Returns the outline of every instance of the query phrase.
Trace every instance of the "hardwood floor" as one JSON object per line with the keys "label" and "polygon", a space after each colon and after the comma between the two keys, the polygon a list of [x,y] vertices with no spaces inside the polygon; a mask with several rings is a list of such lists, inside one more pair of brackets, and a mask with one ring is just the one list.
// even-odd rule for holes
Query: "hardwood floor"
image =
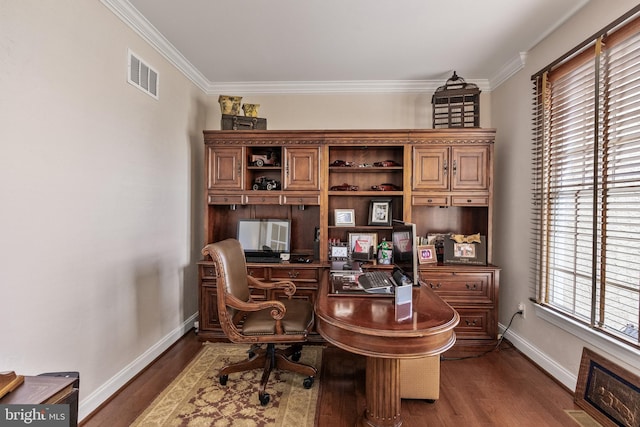
{"label": "hardwood floor", "polygon": [[[418,400],[402,400],[402,413],[405,427],[512,426],[526,427],[531,426],[578,426],[566,413],[564,409],[579,409],[574,405],[572,393],[559,385],[505,341],[498,350],[480,357],[461,360],[442,360],[441,365],[441,380],[440,399],[434,403]],[[79,425],[86,427],[107,426],[111,427],[128,426],[178,374],[196,354],[201,346],[194,332],[189,332],[153,364],[98,410]],[[318,427],[352,427],[365,406],[365,360],[362,356],[351,354],[337,348],[330,347],[325,350],[319,380],[314,386],[320,386],[320,399],[316,418]]]}

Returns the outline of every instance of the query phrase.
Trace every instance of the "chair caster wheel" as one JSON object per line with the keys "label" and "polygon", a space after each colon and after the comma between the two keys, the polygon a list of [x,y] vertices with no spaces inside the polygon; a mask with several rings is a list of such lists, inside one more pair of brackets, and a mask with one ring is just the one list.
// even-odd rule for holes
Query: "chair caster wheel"
{"label": "chair caster wheel", "polygon": [[306,390],[307,389],[311,388],[314,382],[314,377],[307,377],[303,382],[303,386]]}
{"label": "chair caster wheel", "polygon": [[219,377],[219,381],[221,385],[225,386],[227,382],[228,378],[228,375],[222,375]]}
{"label": "chair caster wheel", "polygon": [[263,393],[265,394],[260,394],[259,397],[260,404],[263,406],[265,406],[269,403],[270,399],[270,395],[267,393]]}
{"label": "chair caster wheel", "polygon": [[296,362],[298,362],[300,360],[301,356],[301,351],[296,351],[291,357],[292,360]]}

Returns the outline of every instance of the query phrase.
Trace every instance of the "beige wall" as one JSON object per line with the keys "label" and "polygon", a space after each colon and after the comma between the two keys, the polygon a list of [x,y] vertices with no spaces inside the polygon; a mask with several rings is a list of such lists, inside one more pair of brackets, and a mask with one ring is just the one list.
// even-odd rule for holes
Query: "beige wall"
{"label": "beige wall", "polygon": [[[202,240],[202,130],[205,125],[207,99],[202,92],[122,23],[101,1],[47,0],[1,1],[0,6],[0,266],[0,370],[30,375],[50,371],[79,371],[81,375],[81,417],[86,415],[191,326],[197,309],[197,276],[195,266]],[[160,75],[160,100],[154,99],[126,83],[127,47],[131,49],[157,69]]]}
{"label": "beige wall", "polygon": [[[431,93],[413,93],[409,94],[354,94],[272,95],[243,95],[243,102],[260,104],[259,116],[267,118],[268,129],[276,130],[291,129],[411,129],[432,127]],[[490,92],[482,91],[480,97],[481,127],[490,127]],[[220,129],[220,110],[216,96],[210,97],[210,114],[207,121],[208,129]]]}
{"label": "beige wall", "polygon": [[494,259],[502,268],[500,300],[500,319],[502,324],[507,324],[511,316],[517,309],[519,302],[526,302],[526,319],[515,318],[509,337],[519,348],[573,390],[578,372],[582,348],[586,346],[592,348],[628,369],[638,371],[640,364],[637,352],[619,351],[609,345],[584,341],[538,317],[535,308],[527,299],[533,295],[529,264],[530,222],[531,120],[532,115],[531,92],[531,75],[535,73],[635,6],[638,2],[629,0],[619,1],[593,0],[573,18],[533,49],[528,55],[526,67],[516,75],[492,92],[493,123],[497,129],[496,152],[496,178]]}

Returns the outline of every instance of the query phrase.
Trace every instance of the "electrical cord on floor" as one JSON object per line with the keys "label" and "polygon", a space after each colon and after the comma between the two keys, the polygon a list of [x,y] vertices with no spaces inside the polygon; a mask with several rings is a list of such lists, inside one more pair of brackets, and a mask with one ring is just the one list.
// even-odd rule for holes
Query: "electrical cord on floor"
{"label": "electrical cord on floor", "polygon": [[468,359],[477,358],[481,357],[498,349],[502,342],[506,333],[509,329],[516,315],[522,314],[522,311],[516,311],[512,316],[508,324],[495,346],[491,349],[479,354],[461,357],[447,357],[441,356],[440,359],[442,361],[448,361],[463,360]]}

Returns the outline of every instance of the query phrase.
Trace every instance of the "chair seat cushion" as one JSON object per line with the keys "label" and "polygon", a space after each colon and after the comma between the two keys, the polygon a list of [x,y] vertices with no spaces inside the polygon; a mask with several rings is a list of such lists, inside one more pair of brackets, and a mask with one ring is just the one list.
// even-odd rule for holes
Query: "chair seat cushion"
{"label": "chair seat cushion", "polygon": [[[284,333],[288,335],[303,334],[312,327],[314,315],[312,306],[308,301],[292,299],[293,300],[280,300],[286,306],[286,313],[282,321]],[[242,327],[243,334],[248,335],[272,335],[276,333],[276,321],[270,316],[270,309],[248,313]]]}

